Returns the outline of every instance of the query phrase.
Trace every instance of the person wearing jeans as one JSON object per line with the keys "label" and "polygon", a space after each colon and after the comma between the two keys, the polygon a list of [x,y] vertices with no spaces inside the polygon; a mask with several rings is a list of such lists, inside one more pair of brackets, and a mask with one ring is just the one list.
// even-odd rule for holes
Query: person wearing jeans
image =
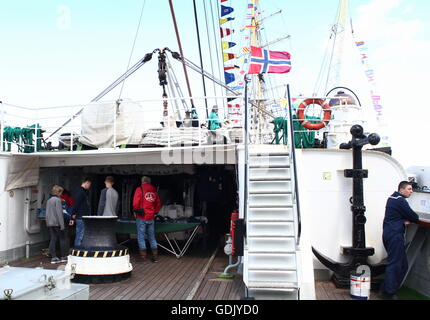
{"label": "person wearing jeans", "polygon": [[82,181],[81,186],[75,191],[74,196],[75,202],[72,208],[72,220],[70,223],[70,225],[76,224],[76,233],[74,245],[76,247],[80,246],[84,235],[84,223],[82,219],[83,216],[87,216],[91,215],[91,212],[89,202],[89,196],[88,191],[91,186],[91,180],[88,178],[84,178]]}
{"label": "person wearing jeans", "polygon": [[155,224],[154,220],[147,221],[139,219],[136,219],[136,223],[138,231],[138,241],[139,249],[142,250],[146,252],[146,248],[145,235],[147,235],[150,243],[150,246],[151,250],[157,250],[157,243],[155,239]]}
{"label": "person wearing jeans", "polygon": [[160,210],[162,206],[160,199],[156,191],[156,189],[151,183],[151,178],[144,176],[142,179],[142,183],[135,191],[133,199],[133,210],[135,215],[136,221],[137,233],[139,249],[139,253],[142,260],[145,261],[147,252],[146,253],[145,235],[148,235],[149,240],[152,253],[152,262],[158,262],[158,256],[157,243],[155,237],[155,226],[154,217]]}

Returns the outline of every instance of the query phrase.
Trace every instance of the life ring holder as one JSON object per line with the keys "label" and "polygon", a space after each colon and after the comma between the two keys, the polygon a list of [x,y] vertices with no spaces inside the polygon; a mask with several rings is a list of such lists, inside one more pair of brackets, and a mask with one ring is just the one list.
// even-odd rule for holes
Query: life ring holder
{"label": "life ring holder", "polygon": [[[331,108],[329,104],[323,99],[308,98],[303,101],[300,105],[297,112],[297,116],[302,126],[310,130],[319,130],[325,128],[329,123],[331,119]],[[323,120],[317,123],[312,123],[308,121],[305,117],[305,111],[308,106],[313,104],[318,105],[322,107],[324,113]]]}

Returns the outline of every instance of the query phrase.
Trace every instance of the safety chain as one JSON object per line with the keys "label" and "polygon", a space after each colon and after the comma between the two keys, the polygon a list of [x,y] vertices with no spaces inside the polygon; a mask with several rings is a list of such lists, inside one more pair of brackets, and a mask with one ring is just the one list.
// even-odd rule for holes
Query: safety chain
{"label": "safety chain", "polygon": [[13,289],[5,289],[4,292],[5,300],[12,300]]}

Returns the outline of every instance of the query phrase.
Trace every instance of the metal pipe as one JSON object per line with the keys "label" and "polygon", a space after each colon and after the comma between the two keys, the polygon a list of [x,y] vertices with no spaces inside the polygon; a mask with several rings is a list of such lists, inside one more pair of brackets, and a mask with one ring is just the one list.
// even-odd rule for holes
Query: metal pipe
{"label": "metal pipe", "polygon": [[245,83],[245,91],[244,114],[244,139],[245,153],[244,158],[245,156],[244,169],[244,219],[246,223],[247,212],[248,198],[248,150],[248,127],[249,123],[248,114],[248,84],[250,80],[248,78],[246,74],[244,79]]}
{"label": "metal pipe", "polygon": [[287,88],[288,104],[288,108],[289,124],[290,132],[289,137],[290,135],[291,153],[294,170],[294,182],[295,186],[296,206],[297,212],[298,228],[297,241],[297,245],[300,245],[301,235],[301,228],[302,230],[301,221],[300,201],[299,194],[299,190],[297,178],[297,166],[295,150],[294,135],[293,119],[291,110],[292,108],[291,98],[290,91],[290,87],[288,83]]}
{"label": "metal pipe", "polygon": [[[228,275],[228,271],[233,268],[238,267],[241,263],[242,257],[238,257],[238,261],[234,264],[231,264],[226,267],[221,275]],[[233,260],[232,259],[231,255],[230,254],[229,259]]]}

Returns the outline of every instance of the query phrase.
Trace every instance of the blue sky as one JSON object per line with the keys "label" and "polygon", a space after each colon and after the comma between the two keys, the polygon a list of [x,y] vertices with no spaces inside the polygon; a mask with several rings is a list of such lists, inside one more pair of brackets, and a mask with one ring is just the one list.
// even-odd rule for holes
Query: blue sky
{"label": "blue sky", "polygon": [[[140,13],[144,0],[129,0],[125,1],[101,0],[18,0],[0,2],[0,100],[24,106],[49,106],[87,103],[126,69]],[[369,59],[375,70],[378,88],[381,94],[389,123],[390,136],[399,160],[406,165],[416,162],[424,164],[427,160],[425,150],[420,150],[421,140],[426,134],[426,120],[430,115],[427,105],[420,102],[422,94],[427,91],[427,79],[430,69],[427,59],[430,54],[429,2],[422,0],[351,0],[351,13],[356,31],[367,44]],[[293,94],[311,95],[338,6],[338,0],[317,1],[313,0],[261,0],[261,6],[266,15],[281,8],[284,12],[267,22],[265,32],[272,38],[289,33],[291,39],[275,45],[270,49],[289,50],[293,56],[293,71],[283,79],[291,84]],[[167,46],[174,50],[178,50],[167,0],[146,0],[143,15],[143,20],[133,56],[132,63],[155,48]],[[157,82],[157,66],[155,55],[153,61],[141,69],[125,86],[123,96],[136,99],[157,98],[162,94]],[[175,6],[186,58],[199,63],[192,6],[192,0],[174,0]],[[222,4],[235,8],[236,23],[229,25],[237,30],[237,24],[244,25],[243,15],[247,0],[230,0]],[[366,94],[364,72],[358,68],[353,73],[361,94]],[[191,72],[194,95],[201,95],[199,76]],[[201,31],[205,32],[203,2],[198,0]],[[205,68],[210,71],[206,36],[202,34],[206,63]],[[231,39],[238,42],[242,36],[237,32]],[[109,98],[115,99],[118,94],[116,90]]]}

